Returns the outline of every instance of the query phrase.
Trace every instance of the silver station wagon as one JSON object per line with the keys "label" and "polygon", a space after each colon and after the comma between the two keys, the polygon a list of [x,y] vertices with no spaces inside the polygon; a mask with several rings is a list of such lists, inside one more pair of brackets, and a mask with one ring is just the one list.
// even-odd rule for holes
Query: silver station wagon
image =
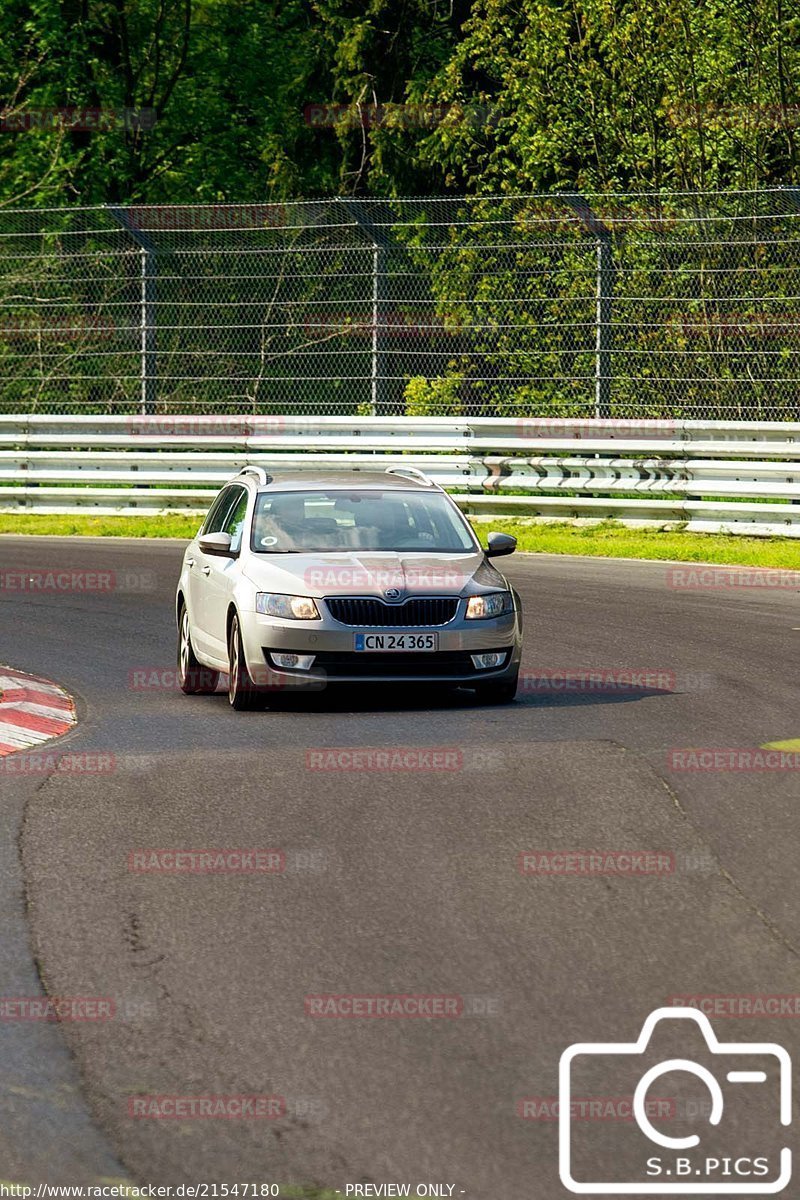
{"label": "silver station wagon", "polygon": [[213,693],[223,672],[227,674],[230,704],[237,710],[262,706],[268,694],[296,688],[319,689],[329,683],[435,684],[473,688],[484,703],[512,701],[517,688],[522,636],[522,614],[518,594],[488,559],[511,553],[517,544],[509,535],[491,532],[485,552],[452,498],[413,468],[391,468],[387,471],[271,476],[261,467],[247,466],[222,489],[210,509],[200,532],[187,548],[177,589],[178,665],[181,689],[188,694]]}

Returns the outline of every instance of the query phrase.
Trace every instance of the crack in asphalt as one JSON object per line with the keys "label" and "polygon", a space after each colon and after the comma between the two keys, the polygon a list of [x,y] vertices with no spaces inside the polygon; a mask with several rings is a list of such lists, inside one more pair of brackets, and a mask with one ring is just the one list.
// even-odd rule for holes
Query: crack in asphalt
{"label": "crack in asphalt", "polygon": [[670,797],[676,810],[701,841],[716,864],[719,875],[724,878],[735,892],[744,902],[748,909],[764,926],[773,938],[780,944],[795,958],[800,960],[800,952],[782,931],[775,920],[751,898],[721,861],[719,856],[705,840],[703,832],[691,818],[671,784],[649,763],[659,781]]}
{"label": "crack in asphalt", "polygon": [[[34,1048],[24,1052],[28,1062],[25,1075],[35,1080],[35,1086],[13,1084],[6,1069],[3,1091],[16,1100],[14,1109],[16,1141],[24,1128],[28,1128],[30,1149],[23,1151],[32,1160],[37,1156],[44,1136],[50,1133],[51,1139],[43,1153],[43,1161],[51,1169],[60,1171],[59,1181],[98,1182],[113,1177],[122,1179],[123,1165],[111,1148],[105,1131],[96,1119],[88,1102],[88,1088],[78,1056],[73,1050],[60,1022],[48,1022],[43,1034],[49,1052],[44,1056]],[[19,938],[5,921],[2,943],[3,954],[14,966],[14,974],[29,975],[37,984],[41,997],[53,997],[43,959],[36,949],[34,933],[36,918],[24,868],[22,846],[32,803],[46,793],[58,771],[57,761],[21,798],[15,832],[8,848],[14,859],[14,885],[25,936]],[[49,1122],[41,1124],[41,1104],[58,1110],[58,1129],[53,1129]],[[31,1162],[25,1172],[27,1178],[37,1181],[44,1178]],[[78,725],[56,741],[56,746],[75,738]],[[81,1176],[75,1176],[75,1165],[81,1162]],[[6,1026],[5,1035],[12,1036]]]}

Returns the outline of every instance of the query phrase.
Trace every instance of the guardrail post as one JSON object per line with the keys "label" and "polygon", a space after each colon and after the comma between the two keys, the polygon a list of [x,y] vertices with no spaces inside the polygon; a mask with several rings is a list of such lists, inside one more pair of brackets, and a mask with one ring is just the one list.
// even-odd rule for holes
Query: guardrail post
{"label": "guardrail post", "polygon": [[572,207],[596,239],[596,294],[595,383],[595,418],[609,418],[611,410],[612,382],[612,342],[613,338],[612,309],[615,270],[613,252],[613,232],[595,214],[588,203],[581,195],[564,195],[564,201]]}
{"label": "guardrail post", "polygon": [[157,272],[157,257],[155,245],[145,232],[135,227],[126,209],[116,206],[108,206],[110,212],[130,235],[140,248],[140,343],[141,387],[140,412],[145,415],[156,412],[157,382],[156,290]]}

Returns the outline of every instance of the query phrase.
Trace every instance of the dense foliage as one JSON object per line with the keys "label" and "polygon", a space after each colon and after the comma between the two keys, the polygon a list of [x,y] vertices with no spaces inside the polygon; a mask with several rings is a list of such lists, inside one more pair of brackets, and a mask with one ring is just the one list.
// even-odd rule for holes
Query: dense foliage
{"label": "dense foliage", "polygon": [[800,7],[783,0],[411,0],[5,0],[0,13],[0,204],[263,200],[335,194],[397,195],[570,189],[719,188],[795,182],[800,138]]}
{"label": "dense foliage", "polygon": [[[789,0],[144,0],[3,0],[0,10],[0,275],[2,408],[50,411],[209,411],[584,415],[605,409],[619,416],[797,416],[800,342],[797,158],[800,151],[800,5]],[[553,192],[596,193],[591,210],[610,225],[598,231],[576,200]],[[42,206],[67,206],[43,219]]]}

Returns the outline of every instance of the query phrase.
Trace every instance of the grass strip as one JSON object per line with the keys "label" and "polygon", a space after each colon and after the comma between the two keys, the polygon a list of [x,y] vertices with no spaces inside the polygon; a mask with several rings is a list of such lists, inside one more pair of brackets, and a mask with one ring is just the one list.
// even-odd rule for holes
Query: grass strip
{"label": "grass strip", "polygon": [[[800,570],[800,538],[792,538],[690,533],[679,529],[629,528],[613,521],[578,527],[567,522],[545,523],[507,518],[476,521],[475,528],[484,544],[490,529],[510,533],[517,537],[520,552],[685,561]],[[201,520],[201,515],[148,515],[139,517],[0,514],[0,534],[190,539],[196,533]]]}

